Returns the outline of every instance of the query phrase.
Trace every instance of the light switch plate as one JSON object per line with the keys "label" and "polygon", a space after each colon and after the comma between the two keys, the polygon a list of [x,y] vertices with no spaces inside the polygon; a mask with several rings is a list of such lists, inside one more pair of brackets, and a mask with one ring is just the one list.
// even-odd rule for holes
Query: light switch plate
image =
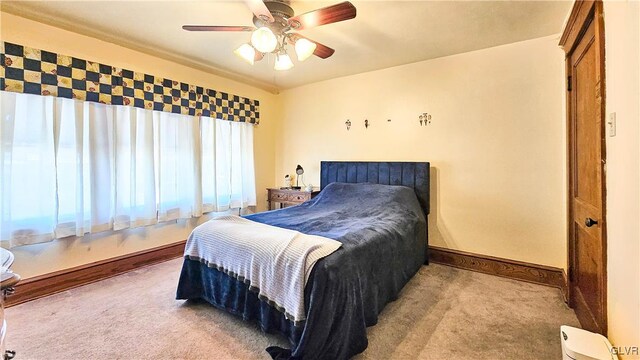
{"label": "light switch plate", "polygon": [[613,112],[609,114],[609,119],[607,123],[609,132],[609,136],[612,137],[616,136],[616,114],[617,113]]}

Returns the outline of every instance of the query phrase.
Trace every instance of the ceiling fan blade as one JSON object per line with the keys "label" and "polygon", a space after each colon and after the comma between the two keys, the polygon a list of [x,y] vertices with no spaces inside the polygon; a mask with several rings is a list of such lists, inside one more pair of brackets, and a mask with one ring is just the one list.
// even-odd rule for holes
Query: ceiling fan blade
{"label": "ceiling fan blade", "polygon": [[341,3],[309,12],[293,17],[288,20],[288,24],[295,30],[300,30],[322,25],[338,22],[355,18],[356,16],[356,9],[354,5],[348,1],[346,1]]}
{"label": "ceiling fan blade", "polygon": [[262,0],[245,0],[245,2],[254,15],[259,19],[266,22],[270,22],[270,23],[275,21],[271,13]]}
{"label": "ceiling fan blade", "polygon": [[306,39],[316,44],[316,48],[313,53],[314,55],[319,57],[323,59],[325,59],[333,55],[335,51],[335,50],[325,45],[313,40],[296,33],[291,33],[290,37],[294,42],[302,38]]}
{"label": "ceiling fan blade", "polygon": [[323,59],[325,59],[333,55],[335,51],[335,50],[327,46],[317,42],[311,40],[309,41],[315,42],[317,46],[313,54]]}
{"label": "ceiling fan blade", "polygon": [[188,31],[237,31],[254,31],[256,28],[249,26],[216,26],[194,25],[183,25],[182,28]]}

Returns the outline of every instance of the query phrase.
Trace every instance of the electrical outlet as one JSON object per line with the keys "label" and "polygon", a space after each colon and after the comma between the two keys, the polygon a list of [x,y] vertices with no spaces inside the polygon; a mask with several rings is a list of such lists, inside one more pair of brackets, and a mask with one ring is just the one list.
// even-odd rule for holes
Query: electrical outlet
{"label": "electrical outlet", "polygon": [[616,114],[617,113],[613,112],[609,114],[609,119],[607,123],[608,124],[609,136],[612,137],[616,136]]}

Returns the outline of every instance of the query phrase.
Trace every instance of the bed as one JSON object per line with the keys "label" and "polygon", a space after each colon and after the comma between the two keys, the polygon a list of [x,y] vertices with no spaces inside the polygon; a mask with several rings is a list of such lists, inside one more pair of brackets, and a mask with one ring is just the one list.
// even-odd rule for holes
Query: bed
{"label": "bed", "polygon": [[292,349],[272,347],[266,349],[274,359],[347,359],[365,350],[367,346],[366,327],[377,324],[379,314],[387,303],[396,299],[402,288],[428,259],[427,216],[429,212],[429,162],[345,162],[323,161],[321,165],[321,191],[315,198],[300,205],[246,216],[251,221],[333,239],[342,243],[342,248],[316,262],[304,288],[305,322],[294,323],[275,307],[258,297],[257,293],[243,282],[196,259],[185,257],[178,286],[176,299],[203,299],[216,307],[258,323],[263,331],[281,333],[287,337]]}

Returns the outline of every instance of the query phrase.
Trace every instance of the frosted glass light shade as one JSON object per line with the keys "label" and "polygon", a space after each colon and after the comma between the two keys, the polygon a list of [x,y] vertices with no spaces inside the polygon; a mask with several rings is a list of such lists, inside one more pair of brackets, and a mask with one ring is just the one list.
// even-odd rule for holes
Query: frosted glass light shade
{"label": "frosted glass light shade", "polygon": [[281,54],[278,54],[276,58],[274,69],[277,70],[287,70],[291,69],[294,65],[289,56],[285,53]]}
{"label": "frosted glass light shade", "polygon": [[246,61],[252,65],[254,65],[254,62],[256,53],[254,47],[249,44],[244,44],[237,48],[234,52],[235,54]]}
{"label": "frosted glass light shade", "polygon": [[277,46],[278,42],[276,37],[271,30],[267,27],[261,27],[254,31],[251,37],[251,44],[259,51],[263,53],[269,53],[275,50]]}
{"label": "frosted glass light shade", "polygon": [[295,46],[295,50],[299,61],[303,61],[310,57],[316,49],[317,45],[313,42],[303,38],[301,38],[296,41]]}

